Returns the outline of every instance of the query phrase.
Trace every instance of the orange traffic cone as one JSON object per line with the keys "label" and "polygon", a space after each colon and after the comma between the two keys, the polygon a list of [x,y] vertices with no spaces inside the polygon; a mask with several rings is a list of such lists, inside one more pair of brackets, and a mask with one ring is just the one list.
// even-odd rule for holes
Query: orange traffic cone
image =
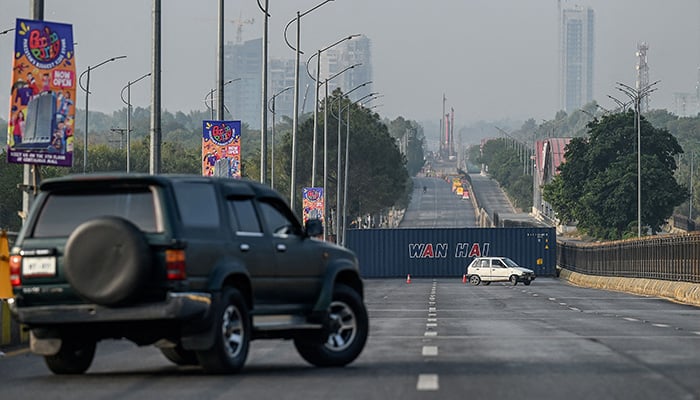
{"label": "orange traffic cone", "polygon": [[406,279],[406,283],[409,284],[411,283],[411,278],[410,274],[408,274]]}
{"label": "orange traffic cone", "polygon": [[466,274],[463,274],[462,283],[465,284],[466,284],[467,281]]}

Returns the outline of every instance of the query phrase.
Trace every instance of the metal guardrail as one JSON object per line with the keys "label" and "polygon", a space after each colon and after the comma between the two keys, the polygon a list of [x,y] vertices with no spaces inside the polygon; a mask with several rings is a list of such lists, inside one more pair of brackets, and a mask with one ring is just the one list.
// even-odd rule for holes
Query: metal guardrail
{"label": "metal guardrail", "polygon": [[582,274],[615,277],[640,278],[700,283],[700,232],[683,234],[651,237],[594,244],[562,241],[558,241],[557,265],[562,268]]}

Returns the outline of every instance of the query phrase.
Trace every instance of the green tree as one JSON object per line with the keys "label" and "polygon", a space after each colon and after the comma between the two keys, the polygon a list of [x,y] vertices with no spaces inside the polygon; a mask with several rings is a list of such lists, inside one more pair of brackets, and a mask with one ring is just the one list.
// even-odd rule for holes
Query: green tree
{"label": "green tree", "polygon": [[[596,238],[612,240],[636,234],[637,208],[637,154],[636,150],[637,134],[634,111],[607,115],[588,123],[589,136],[574,138],[567,147],[564,163],[559,167],[560,173],[552,182],[544,187],[544,199],[550,203],[562,221],[576,221],[580,230]],[[674,179],[674,172],[677,168],[674,156],[683,152],[677,141],[667,130],[654,128],[646,119],[641,118],[641,131],[642,153],[641,160],[642,224],[653,232],[657,232],[676,206],[685,200],[686,190]]]}

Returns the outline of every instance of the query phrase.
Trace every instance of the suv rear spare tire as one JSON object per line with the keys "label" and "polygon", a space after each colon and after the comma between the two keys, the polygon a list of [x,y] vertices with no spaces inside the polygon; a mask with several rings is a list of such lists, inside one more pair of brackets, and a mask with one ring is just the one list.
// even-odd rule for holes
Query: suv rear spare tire
{"label": "suv rear spare tire", "polygon": [[68,282],[84,298],[101,305],[116,305],[130,299],[149,275],[150,261],[149,256],[150,252],[144,235],[134,224],[121,218],[111,217],[92,219],[80,225],[71,233],[66,244],[64,271]]}

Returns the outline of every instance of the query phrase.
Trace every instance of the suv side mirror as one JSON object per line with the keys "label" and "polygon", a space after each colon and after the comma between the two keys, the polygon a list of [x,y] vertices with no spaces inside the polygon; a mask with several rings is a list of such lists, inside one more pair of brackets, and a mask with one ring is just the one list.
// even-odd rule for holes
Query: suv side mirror
{"label": "suv side mirror", "polygon": [[312,237],[323,236],[323,225],[321,219],[310,219],[307,220],[305,229],[307,236]]}

